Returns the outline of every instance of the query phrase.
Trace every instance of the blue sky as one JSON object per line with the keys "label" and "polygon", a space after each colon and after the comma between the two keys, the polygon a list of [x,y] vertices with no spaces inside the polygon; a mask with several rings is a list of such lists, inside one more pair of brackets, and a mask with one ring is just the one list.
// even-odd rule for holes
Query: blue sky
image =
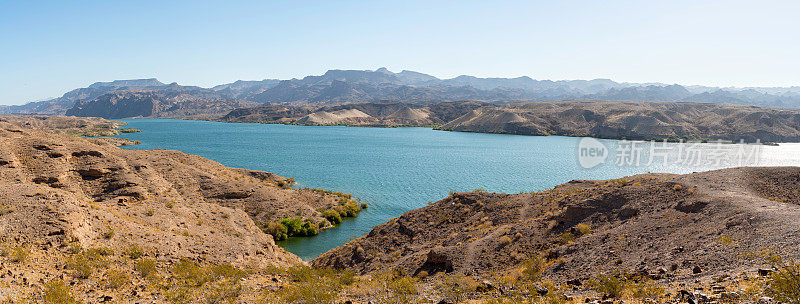
{"label": "blue sky", "polygon": [[510,77],[526,75],[536,79],[583,79],[608,78],[618,81],[716,85],[721,86],[800,86],[800,1],[496,1],[487,4],[482,1],[252,1],[161,1],[0,1],[0,104],[17,104],[60,95],[69,90],[99,81],[155,77],[164,82],[208,86],[243,79],[288,78],[322,74],[328,69],[374,69],[384,66],[396,72],[407,68],[445,78],[466,74],[487,77]]}

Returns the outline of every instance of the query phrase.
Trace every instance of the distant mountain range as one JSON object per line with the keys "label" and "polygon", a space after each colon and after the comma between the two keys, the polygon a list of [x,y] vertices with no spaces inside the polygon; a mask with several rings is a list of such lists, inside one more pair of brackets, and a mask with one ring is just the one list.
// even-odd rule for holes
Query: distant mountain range
{"label": "distant mountain range", "polygon": [[376,70],[329,70],[324,75],[287,80],[267,79],[259,81],[238,81],[209,88],[162,83],[155,79],[120,80],[94,83],[88,87],[73,90],[57,98],[15,106],[0,107],[0,114],[21,113],[53,114],[83,116],[99,116],[107,118],[146,117],[222,117],[234,109],[274,104],[299,105],[307,104],[320,105],[383,101],[429,104],[442,102],[467,100],[494,103],[525,101],[594,100],[706,102],[720,104],[733,104],[780,108],[800,108],[800,87],[768,88],[729,88],[657,84],[620,83],[606,79],[584,80],[536,80],[526,76],[514,78],[481,78],[464,75],[449,79],[442,79],[422,73],[405,70],[397,73],[381,68]]}

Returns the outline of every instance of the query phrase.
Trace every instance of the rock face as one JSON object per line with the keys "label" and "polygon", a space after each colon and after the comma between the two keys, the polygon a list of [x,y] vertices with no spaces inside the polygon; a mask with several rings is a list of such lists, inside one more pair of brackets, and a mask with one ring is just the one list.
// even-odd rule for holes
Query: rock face
{"label": "rock face", "polygon": [[88,99],[77,101],[72,108],[66,111],[66,115],[85,117],[121,118],[136,117],[169,117],[200,118],[217,117],[222,113],[227,113],[235,108],[248,104],[225,98],[213,90],[194,87],[188,87],[171,84],[151,90],[123,90],[105,94],[92,99]]}
{"label": "rock face", "polygon": [[[142,151],[121,149],[102,139],[88,139],[42,132],[35,126],[54,126],[62,123],[44,123],[31,115],[31,124],[19,123],[23,117],[0,117],[0,234],[5,239],[12,239],[18,242],[56,246],[75,240],[85,248],[103,246],[121,251],[135,243],[164,259],[191,258],[244,266],[291,265],[301,262],[299,258],[275,245],[273,238],[260,230],[269,222],[288,217],[299,216],[315,222],[325,222],[317,209],[338,205],[338,196],[320,191],[285,188],[288,179],[266,172],[229,168],[210,160],[176,151],[160,150]],[[86,119],[98,124],[105,121],[98,119]],[[61,120],[68,118],[43,117],[47,119]]]}
{"label": "rock face", "polygon": [[795,194],[800,188],[800,168],[792,167],[771,168],[739,168],[684,175],[648,174],[607,181],[576,180],[539,193],[505,194],[475,192],[457,193],[431,205],[412,211],[376,227],[367,235],[328,252],[313,260],[312,265],[352,269],[363,274],[383,269],[399,269],[409,274],[445,272],[486,275],[494,271],[503,273],[540,254],[551,261],[546,271],[548,276],[564,279],[588,278],[599,273],[620,270],[649,273],[665,278],[680,280],[758,269],[762,262],[745,259],[744,254],[767,248],[780,248],[789,257],[797,258],[798,252],[790,249],[800,245],[800,209]]}
{"label": "rock face", "polygon": [[97,82],[85,88],[79,88],[66,93],[61,97],[48,100],[33,102],[24,105],[7,107],[4,111],[0,108],[0,114],[35,114],[62,115],[78,101],[86,100],[90,100],[111,92],[129,90],[134,90],[153,89],[164,86],[164,84],[155,79],[133,79],[131,80],[117,80],[110,82]]}
{"label": "rock face", "polygon": [[598,101],[574,101],[569,102],[520,103],[503,106],[480,108],[440,126],[442,130],[535,135],[587,136],[618,139],[666,139],[671,138],[743,140],[750,142],[757,140],[764,142],[800,142],[800,111],[767,109],[748,106],[731,106],[700,103],[622,102]]}

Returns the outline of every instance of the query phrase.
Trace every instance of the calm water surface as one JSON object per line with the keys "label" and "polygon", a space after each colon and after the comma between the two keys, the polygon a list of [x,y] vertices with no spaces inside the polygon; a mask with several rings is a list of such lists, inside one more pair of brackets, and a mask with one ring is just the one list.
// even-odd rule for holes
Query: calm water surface
{"label": "calm water surface", "polygon": [[[577,161],[578,138],[525,136],[436,131],[426,128],[378,128],[324,127],[254,124],[241,124],[159,119],[131,119],[128,127],[142,130],[142,133],[125,134],[118,136],[139,141],[143,144],[127,148],[148,149],[160,148],[178,150],[212,159],[228,166],[268,171],[284,176],[296,178],[299,187],[321,188],[351,193],[370,205],[357,218],[346,221],[338,227],[321,232],[318,236],[279,242],[281,246],[305,259],[310,259],[353,238],[369,232],[371,228],[403,213],[444,197],[451,191],[465,191],[481,188],[494,192],[514,193],[544,190],[573,179],[606,179],[647,172],[685,173],[712,169],[725,165],[681,166],[673,164],[636,167],[620,167],[613,164],[613,159],[608,163],[592,169],[583,169]],[[777,147],[764,147],[761,154],[760,165],[800,165],[800,144],[788,144]],[[613,152],[620,141],[602,141]]]}

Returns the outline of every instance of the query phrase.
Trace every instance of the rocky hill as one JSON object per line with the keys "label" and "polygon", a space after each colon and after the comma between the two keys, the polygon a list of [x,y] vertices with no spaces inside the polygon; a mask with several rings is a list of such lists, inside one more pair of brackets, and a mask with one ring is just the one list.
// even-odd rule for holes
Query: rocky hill
{"label": "rocky hill", "polygon": [[800,167],[778,168],[740,168],[684,175],[648,174],[603,181],[576,180],[539,193],[503,194],[479,192],[457,193],[430,205],[407,213],[375,228],[367,235],[326,253],[312,261],[313,265],[352,269],[362,273],[370,273],[383,269],[398,269],[410,274],[454,273],[487,275],[511,270],[530,258],[540,256],[550,262],[545,272],[552,278],[585,280],[594,275],[622,270],[667,279],[685,281],[757,269],[763,262],[746,259],[745,255],[764,249],[776,248],[788,257],[797,258],[798,252],[791,249],[800,246],[800,209],[796,194],[799,190]]}
{"label": "rocky hill", "polygon": [[751,142],[757,140],[764,142],[800,142],[800,112],[792,110],[779,110],[745,106],[720,105],[704,103],[683,103],[583,101],[571,101],[569,102],[543,102],[519,103],[493,107],[482,107],[440,126],[442,130],[533,135],[587,136],[618,139],[624,138],[631,139],[721,139],[737,141],[741,139]]}

